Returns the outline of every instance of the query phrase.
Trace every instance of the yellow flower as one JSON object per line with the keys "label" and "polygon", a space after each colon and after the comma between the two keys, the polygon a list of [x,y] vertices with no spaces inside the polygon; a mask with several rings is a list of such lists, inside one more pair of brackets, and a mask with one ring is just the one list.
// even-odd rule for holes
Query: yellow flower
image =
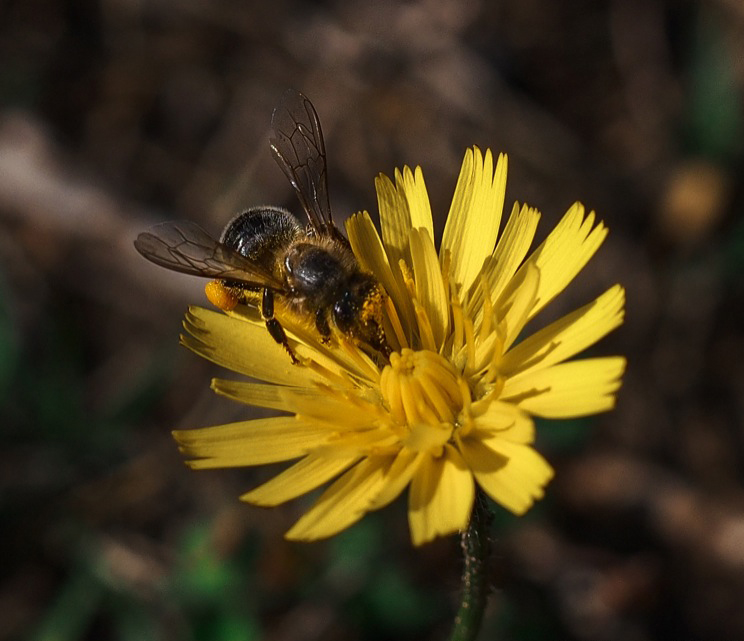
{"label": "yellow flower", "polygon": [[386,335],[393,352],[389,363],[379,363],[342,337],[331,345],[321,343],[312,329],[290,318],[281,320],[303,365],[292,365],[284,350],[269,336],[257,310],[245,306],[227,314],[192,307],[186,318],[183,343],[198,354],[236,372],[264,382],[213,380],[215,392],[244,403],[282,411],[290,414],[174,433],[192,468],[248,466],[295,460],[284,472],[240,497],[259,506],[275,506],[332,482],[286,535],[290,539],[311,540],[331,536],[398,497],[408,487],[409,525],[414,545],[466,528],[473,506],[476,484],[495,501],[516,514],[523,514],[543,492],[554,471],[533,448],[534,416],[560,418],[583,416],[612,409],[625,365],[623,357],[589,358],[565,362],[623,323],[624,290],[616,284],[597,299],[518,342],[526,324],[568,285],[601,245],[608,230],[579,204],[574,204],[544,242],[526,258],[540,215],[535,209],[515,204],[501,234],[499,229],[505,195],[507,160],[502,154],[494,165],[492,154],[473,147],[466,152],[439,251],[435,250],[430,204],[420,168],[395,172],[395,183],[382,174],[376,181],[382,232],[381,239],[366,212],[354,215],[346,224],[350,243],[362,267],[377,277],[389,295],[385,312]]}

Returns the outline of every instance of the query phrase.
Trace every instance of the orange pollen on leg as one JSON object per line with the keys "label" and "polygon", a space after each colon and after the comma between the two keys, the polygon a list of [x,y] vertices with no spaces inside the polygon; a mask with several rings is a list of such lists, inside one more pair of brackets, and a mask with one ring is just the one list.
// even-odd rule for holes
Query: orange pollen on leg
{"label": "orange pollen on leg", "polygon": [[216,307],[224,311],[231,311],[239,304],[239,298],[232,289],[224,285],[221,281],[213,280],[208,283],[205,287],[205,293],[208,300]]}

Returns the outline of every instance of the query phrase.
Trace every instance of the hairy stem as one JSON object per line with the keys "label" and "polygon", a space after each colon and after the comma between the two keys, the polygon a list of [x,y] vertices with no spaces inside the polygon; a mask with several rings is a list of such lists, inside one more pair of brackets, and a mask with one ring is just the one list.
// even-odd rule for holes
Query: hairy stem
{"label": "hairy stem", "polygon": [[461,534],[461,543],[464,559],[462,578],[462,592],[460,606],[449,641],[474,641],[481,625],[489,591],[488,564],[491,548],[489,533],[489,526],[493,518],[483,494],[479,489],[476,494],[473,510],[468,528]]}

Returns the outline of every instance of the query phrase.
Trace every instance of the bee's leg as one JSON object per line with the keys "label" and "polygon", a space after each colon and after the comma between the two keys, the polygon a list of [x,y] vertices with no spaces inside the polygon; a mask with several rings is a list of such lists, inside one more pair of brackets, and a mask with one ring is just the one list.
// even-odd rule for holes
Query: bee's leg
{"label": "bee's leg", "polygon": [[392,351],[387,342],[383,328],[379,326],[377,326],[371,343],[372,347],[383,355],[388,360],[392,352]]}
{"label": "bee's leg", "polygon": [[331,329],[328,322],[328,319],[325,308],[320,307],[316,311],[315,317],[316,327],[321,337],[321,343],[327,344],[331,339]]}
{"label": "bee's leg", "polygon": [[274,316],[274,300],[273,291],[268,288],[264,288],[262,293],[261,314],[269,333],[276,342],[284,347],[291,359],[293,364],[299,364],[298,359],[289,345],[285,331],[279,322]]}

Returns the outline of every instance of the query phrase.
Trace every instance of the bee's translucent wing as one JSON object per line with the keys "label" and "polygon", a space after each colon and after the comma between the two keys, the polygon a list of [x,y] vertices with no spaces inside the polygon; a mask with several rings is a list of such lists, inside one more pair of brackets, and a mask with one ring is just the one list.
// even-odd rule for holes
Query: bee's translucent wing
{"label": "bee's translucent wing", "polygon": [[266,269],[218,242],[199,226],[191,222],[166,222],[153,226],[149,231],[139,234],[134,243],[136,250],[150,261],[171,270],[187,274],[217,279],[236,281],[252,286],[268,287],[281,290],[282,283]]}
{"label": "bee's translucent wing", "polygon": [[272,117],[273,136],[270,141],[274,157],[294,188],[313,228],[318,234],[330,235],[345,240],[333,223],[328,195],[326,154],[320,122],[316,111],[308,98],[297,90],[287,90]]}

